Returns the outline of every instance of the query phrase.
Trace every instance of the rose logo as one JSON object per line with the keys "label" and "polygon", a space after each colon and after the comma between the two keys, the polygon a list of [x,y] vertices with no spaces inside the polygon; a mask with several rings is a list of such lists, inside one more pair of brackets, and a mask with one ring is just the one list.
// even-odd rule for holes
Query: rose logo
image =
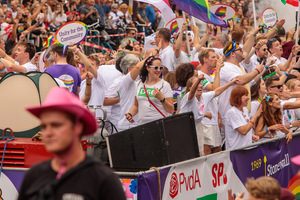
{"label": "rose logo", "polygon": [[176,197],[178,193],[178,186],[179,188],[178,180],[177,176],[175,172],[174,171],[171,177],[170,184],[170,189],[169,193],[171,197],[172,198]]}

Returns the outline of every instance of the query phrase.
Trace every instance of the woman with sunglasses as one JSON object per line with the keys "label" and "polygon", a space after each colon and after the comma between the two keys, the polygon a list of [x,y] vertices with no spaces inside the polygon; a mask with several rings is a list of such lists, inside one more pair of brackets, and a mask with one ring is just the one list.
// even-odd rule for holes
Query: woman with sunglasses
{"label": "woman with sunglasses", "polygon": [[132,118],[134,116],[138,113],[138,124],[142,124],[156,120],[169,115],[174,112],[173,98],[172,90],[169,83],[160,78],[163,68],[160,58],[155,56],[151,56],[146,59],[140,73],[140,77],[141,81],[138,83],[136,95],[134,104],[126,115],[127,120],[132,123],[134,122]]}
{"label": "woman with sunglasses", "polygon": [[240,147],[252,144],[252,141],[257,141],[259,138],[253,134],[253,127],[257,120],[261,114],[261,108],[257,109],[255,115],[251,118],[249,117],[249,113],[247,108],[246,108],[249,98],[247,89],[241,86],[236,86],[232,91],[230,95],[230,104],[232,107],[228,110],[226,114],[225,129],[225,144],[226,150]]}
{"label": "woman with sunglasses", "polygon": [[258,121],[257,125],[255,129],[255,135],[259,136],[260,140],[266,140],[267,138],[271,138],[278,137],[286,135],[287,143],[291,142],[292,136],[292,132],[285,127],[282,123],[281,101],[277,95],[276,93],[270,92],[265,95],[261,103],[262,105],[262,111],[263,109],[262,116]]}

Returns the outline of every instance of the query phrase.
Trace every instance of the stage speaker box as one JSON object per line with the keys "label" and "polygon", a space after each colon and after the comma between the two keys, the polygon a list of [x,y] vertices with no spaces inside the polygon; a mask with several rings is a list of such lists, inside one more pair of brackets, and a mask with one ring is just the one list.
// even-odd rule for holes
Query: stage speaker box
{"label": "stage speaker box", "polygon": [[107,143],[109,156],[110,166],[117,171],[141,171],[148,170],[151,166],[159,167],[186,160],[199,157],[199,153],[194,118],[192,112],[189,112],[164,118],[130,129],[111,135],[107,137]]}

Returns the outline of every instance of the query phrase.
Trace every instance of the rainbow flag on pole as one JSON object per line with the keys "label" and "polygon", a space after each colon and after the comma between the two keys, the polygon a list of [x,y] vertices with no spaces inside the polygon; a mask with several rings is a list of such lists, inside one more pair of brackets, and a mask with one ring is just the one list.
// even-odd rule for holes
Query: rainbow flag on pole
{"label": "rainbow flag on pole", "polygon": [[173,2],[179,9],[184,11],[189,14],[207,23],[212,24],[226,28],[227,26],[226,22],[217,17],[217,16],[209,11],[209,9],[208,0],[173,0]]}

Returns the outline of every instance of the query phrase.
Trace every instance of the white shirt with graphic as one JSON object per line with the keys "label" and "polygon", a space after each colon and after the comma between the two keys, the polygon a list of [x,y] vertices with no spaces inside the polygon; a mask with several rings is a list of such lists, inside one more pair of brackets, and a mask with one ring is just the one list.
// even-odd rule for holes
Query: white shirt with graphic
{"label": "white shirt with graphic", "polygon": [[[144,84],[140,81],[138,84],[136,96],[138,101],[138,124],[142,124],[153,121],[164,117],[160,114],[158,110],[152,105],[150,103],[148,100],[146,93],[144,89]],[[163,94],[165,98],[171,98],[173,97],[172,92],[172,90],[169,83],[163,80],[160,80],[160,81],[153,85],[149,85],[145,84],[146,89],[149,97],[152,102],[165,116],[169,116],[169,113],[164,109],[163,105],[153,94],[154,88],[158,88]]]}

